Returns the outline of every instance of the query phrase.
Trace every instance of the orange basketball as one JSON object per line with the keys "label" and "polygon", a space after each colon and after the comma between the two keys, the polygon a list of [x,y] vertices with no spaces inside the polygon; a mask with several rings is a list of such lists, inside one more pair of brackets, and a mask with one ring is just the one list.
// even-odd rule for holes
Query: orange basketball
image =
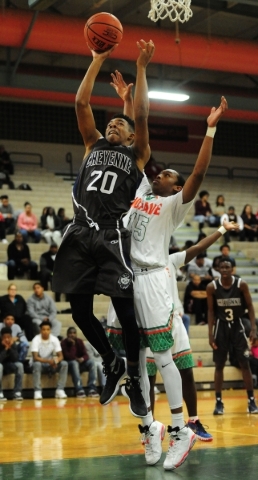
{"label": "orange basketball", "polygon": [[90,48],[97,52],[103,52],[108,50],[116,44],[120,43],[122,39],[123,33],[123,28],[119,20],[113,15],[109,13],[103,12],[102,13],[98,13],[89,18],[85,25],[84,32],[85,39],[88,44]]}

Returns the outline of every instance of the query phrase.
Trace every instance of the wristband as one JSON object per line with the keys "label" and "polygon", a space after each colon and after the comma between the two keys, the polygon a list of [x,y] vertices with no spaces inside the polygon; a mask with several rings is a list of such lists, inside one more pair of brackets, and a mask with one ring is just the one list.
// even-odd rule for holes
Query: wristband
{"label": "wristband", "polygon": [[216,126],[214,127],[208,127],[207,129],[206,136],[208,136],[214,138],[216,131]]}
{"label": "wristband", "polygon": [[220,226],[222,227],[218,228],[218,230],[223,236],[225,234],[227,230],[226,229],[224,226]]}

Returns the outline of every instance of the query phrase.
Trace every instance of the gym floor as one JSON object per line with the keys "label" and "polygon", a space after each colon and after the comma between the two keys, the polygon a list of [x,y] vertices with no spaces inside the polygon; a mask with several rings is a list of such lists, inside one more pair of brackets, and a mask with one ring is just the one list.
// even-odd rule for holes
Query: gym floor
{"label": "gym floor", "polygon": [[[197,441],[184,464],[175,471],[171,472],[164,471],[162,464],[168,445],[167,435],[163,443],[163,457],[155,467],[146,466],[137,426],[139,421],[130,414],[126,398],[119,396],[109,405],[102,407],[96,399],[79,400],[72,398],[65,400],[45,399],[41,401],[27,400],[20,402],[9,401],[0,404],[0,449],[1,455],[0,480],[28,479],[32,480],[51,479],[102,480],[106,479],[127,480],[159,480],[178,479],[205,480],[218,479],[247,480],[257,478],[258,472],[258,415],[248,415],[247,410],[246,392],[241,390],[228,390],[223,392],[225,411],[224,416],[213,416],[214,403],[214,392],[198,392],[198,406],[200,419],[215,439],[208,443]],[[171,421],[165,394],[159,394],[157,398],[155,415],[157,419],[168,425]]]}

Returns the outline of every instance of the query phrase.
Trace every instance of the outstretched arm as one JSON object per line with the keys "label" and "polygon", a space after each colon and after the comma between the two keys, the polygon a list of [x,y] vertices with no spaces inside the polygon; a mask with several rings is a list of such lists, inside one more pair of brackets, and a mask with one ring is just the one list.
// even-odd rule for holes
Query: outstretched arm
{"label": "outstretched arm", "polygon": [[123,100],[124,104],[124,106],[123,113],[129,117],[133,120],[134,120],[134,104],[133,100],[132,91],[133,83],[131,83],[127,85],[123,78],[122,74],[117,70],[116,70],[114,74],[112,72],[111,74],[113,82],[110,82],[110,84],[116,91],[119,97]]}
{"label": "outstretched arm", "polygon": [[148,94],[148,88],[146,76],[146,68],[154,53],[155,47],[151,39],[148,43],[142,40],[136,43],[140,52],[137,61],[137,71],[134,101],[135,129],[135,138],[133,146],[137,159],[137,165],[140,170],[143,170],[150,157],[149,135],[148,128],[149,101]]}
{"label": "outstretched arm", "polygon": [[99,54],[92,50],[93,59],[80,85],[76,95],[75,106],[79,130],[83,138],[86,149],[86,155],[90,152],[92,147],[96,141],[100,138],[101,134],[96,128],[95,122],[90,103],[90,99],[96,78],[104,61],[116,47],[113,48],[103,53]]}
{"label": "outstretched arm", "polygon": [[185,263],[186,265],[188,263],[200,253],[205,250],[218,240],[225,232],[222,232],[221,229],[225,228],[225,231],[235,230],[239,228],[239,225],[233,222],[229,222],[225,220],[224,219],[223,225],[224,226],[219,228],[219,229],[203,239],[195,245],[194,245],[186,250],[186,254]]}
{"label": "outstretched arm", "polygon": [[221,97],[221,104],[217,109],[213,107],[209,116],[207,120],[208,127],[206,135],[204,139],[196,162],[192,174],[188,178],[183,188],[183,203],[187,203],[193,200],[203,180],[209,165],[211,158],[212,151],[213,145],[213,139],[215,132],[215,128],[219,120],[224,113],[228,107],[225,97]]}

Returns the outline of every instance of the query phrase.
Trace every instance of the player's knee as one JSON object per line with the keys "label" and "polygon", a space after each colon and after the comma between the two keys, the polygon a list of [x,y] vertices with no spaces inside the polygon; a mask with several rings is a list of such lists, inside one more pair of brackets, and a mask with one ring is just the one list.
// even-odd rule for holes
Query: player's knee
{"label": "player's knee", "polygon": [[182,380],[190,383],[193,379],[193,371],[192,367],[184,369],[179,369]]}
{"label": "player's knee", "polygon": [[241,362],[239,359],[239,363],[241,370],[249,370],[250,368],[249,360],[247,358],[245,359],[241,359]]}
{"label": "player's knee", "polygon": [[215,366],[216,371],[222,371],[224,369],[225,365],[225,363],[216,363]]}

